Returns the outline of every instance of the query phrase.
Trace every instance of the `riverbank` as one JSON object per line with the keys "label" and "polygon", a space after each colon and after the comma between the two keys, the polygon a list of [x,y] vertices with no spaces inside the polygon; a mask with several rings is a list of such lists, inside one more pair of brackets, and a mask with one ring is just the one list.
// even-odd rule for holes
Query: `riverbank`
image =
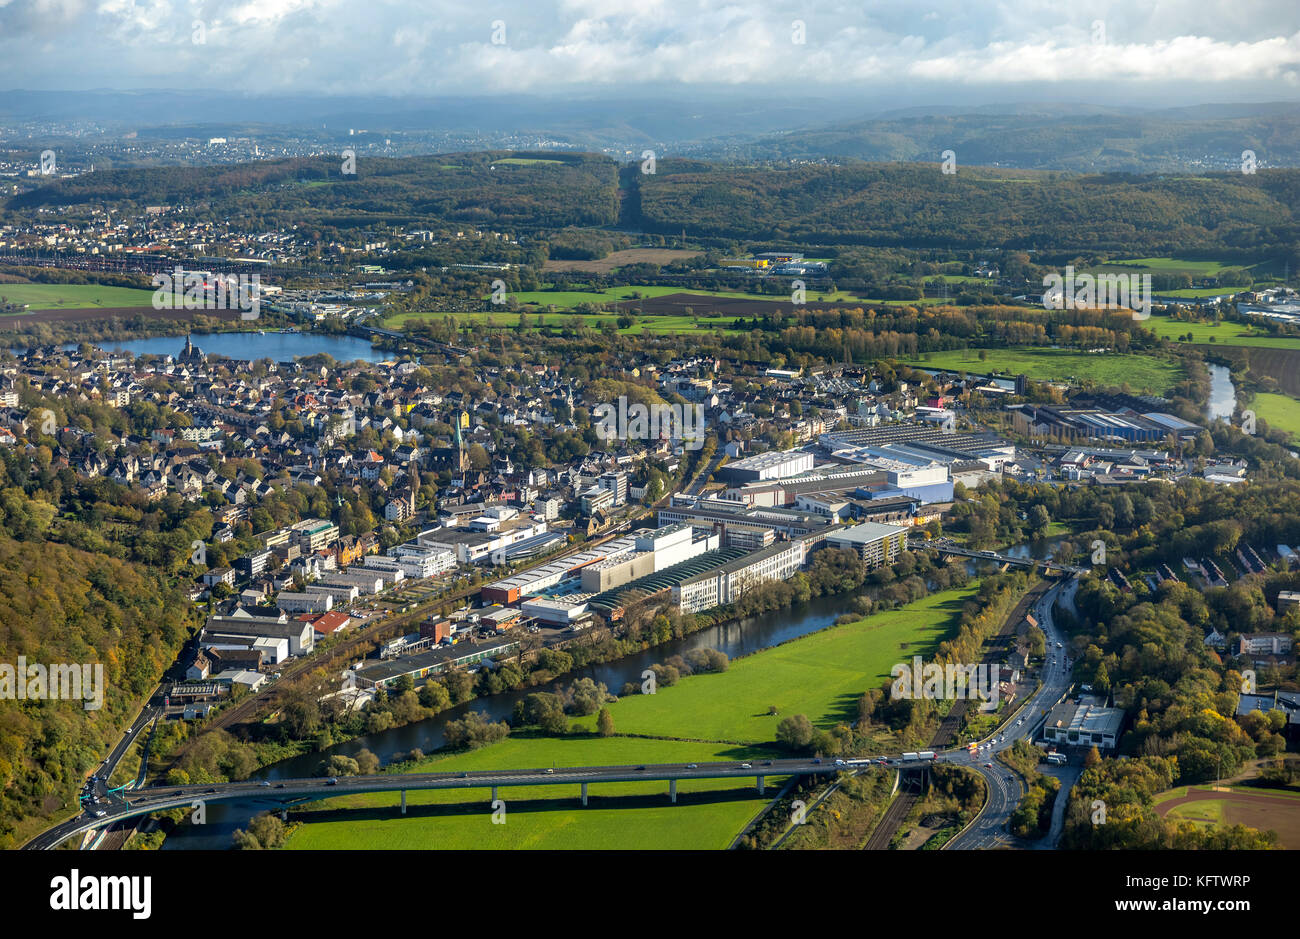
{"label": "riverbank", "polygon": [[[977,582],[932,595],[903,607],[827,628],[739,658],[724,672],[693,675],[652,695],[627,695],[609,706],[617,736],[602,738],[589,734],[550,738],[525,731],[481,750],[439,755],[400,766],[403,772],[453,772],[487,769],[746,759],[777,756],[776,726],[784,717],[805,713],[817,727],[828,728],[856,717],[856,698],[886,680],[891,666],[914,655],[929,656],[956,631],[964,604],[978,593]],[[727,780],[679,782],[679,805],[671,806],[661,784],[605,784],[591,787],[591,804],[583,810],[571,785],[502,791],[508,813],[504,831],[492,831],[487,793],[408,793],[408,817],[398,815],[392,797],[365,795],[332,800],[292,815],[305,823],[290,838],[289,848],[372,847],[692,848],[723,849],[768,800],[753,789]],[[574,722],[588,731],[594,730],[594,716]],[[427,807],[412,817],[414,805]]]}

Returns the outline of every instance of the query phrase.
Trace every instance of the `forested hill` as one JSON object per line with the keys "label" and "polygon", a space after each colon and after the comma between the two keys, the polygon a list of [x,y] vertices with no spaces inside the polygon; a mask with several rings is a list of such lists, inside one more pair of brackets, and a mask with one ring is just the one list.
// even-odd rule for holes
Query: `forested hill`
{"label": "forested hill", "polygon": [[16,847],[45,824],[43,820],[75,808],[80,784],[114,744],[180,650],[190,630],[188,601],[180,592],[176,572],[187,558],[189,541],[200,528],[171,527],[168,510],[185,511],[180,505],[144,511],[124,489],[103,479],[83,486],[65,470],[55,473],[43,457],[28,467],[25,460],[7,452],[0,461],[0,662],[14,668],[23,656],[29,665],[103,664],[103,708],[87,711],[83,701],[0,700],[0,849]]}
{"label": "forested hill", "polygon": [[778,242],[948,248],[1131,251],[1147,256],[1230,250],[1250,257],[1300,240],[1296,214],[1300,189],[1300,169],[1200,176],[1073,175],[1051,172],[989,169],[957,166],[955,174],[943,174],[939,163],[867,164],[738,167],[690,161],[662,160],[655,175],[639,177],[643,224],[650,231]]}
{"label": "forested hill", "polygon": [[1187,175],[1084,175],[1042,171],[979,168],[958,162],[955,173],[944,174],[939,163],[741,164],[660,158],[652,174],[631,163],[620,173],[618,164],[603,155],[548,153],[473,153],[399,159],[358,158],[356,176],[342,175],[340,159],[281,160],[237,165],[98,172],[51,183],[8,200],[5,213],[15,221],[51,207],[109,206],[115,213],[137,212],[150,205],[185,206],[200,218],[265,230],[297,226],[316,233],[358,228],[472,226],[529,234],[621,225],[660,234],[799,245],[864,245],[899,248],[1123,253],[1132,256],[1209,256],[1233,261],[1288,254],[1300,243],[1300,169]]}
{"label": "forested hill", "polygon": [[603,156],[571,153],[515,154],[508,152],[481,152],[398,159],[357,156],[354,174],[344,174],[343,157],[278,160],[235,165],[111,170],[60,180],[10,199],[5,207],[16,214],[41,207],[107,205],[128,211],[155,205],[204,207],[213,218],[245,221],[267,227],[320,224],[341,228],[379,224],[466,224],[508,231],[514,228],[612,225],[618,212],[616,164]]}
{"label": "forested hill", "polygon": [[917,108],[850,122],[830,123],[733,146],[733,154],[747,159],[906,161],[938,160],[940,152],[952,148],[965,164],[1086,172],[1186,172],[1191,165],[1224,169],[1239,161],[1242,150],[1252,150],[1264,166],[1300,166],[1300,109],[1289,103],[1163,109],[1152,112],[1059,105],[995,106],[964,113],[928,113]]}

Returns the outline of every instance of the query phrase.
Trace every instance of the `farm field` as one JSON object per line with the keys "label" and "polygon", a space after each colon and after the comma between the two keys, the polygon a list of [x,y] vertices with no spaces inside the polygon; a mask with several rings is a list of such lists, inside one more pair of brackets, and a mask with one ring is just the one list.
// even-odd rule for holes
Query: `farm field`
{"label": "farm field", "polygon": [[1180,337],[1192,334],[1192,343],[1300,350],[1300,338],[1286,338],[1274,337],[1252,327],[1233,322],[1223,322],[1218,324],[1183,322],[1163,316],[1153,316],[1143,324],[1158,336],[1173,341],[1179,341]]}
{"label": "farm field", "polygon": [[1158,814],[1172,820],[1189,822],[1198,827],[1206,828],[1222,825],[1241,824],[1264,831],[1274,831],[1278,834],[1280,848],[1300,849],[1300,793],[1288,791],[1247,787],[1227,787],[1220,791],[1204,786],[1190,786],[1170,790],[1155,797],[1155,807]]}
{"label": "farm field", "polygon": [[[677,805],[670,803],[665,782],[591,784],[587,808],[580,805],[577,785],[504,788],[498,792],[506,804],[505,824],[492,824],[489,791],[408,791],[408,816],[399,815],[397,793],[349,796],[322,803],[292,817],[296,820],[312,819],[292,835],[287,847],[302,850],[341,848],[356,849],[724,849],[772,796],[760,797],[750,781],[740,787],[735,780],[680,780]],[[560,739],[518,735],[487,747],[421,763],[417,771],[466,771],[496,768],[741,760],[776,755],[754,748],[621,737]],[[768,786],[779,786],[782,779],[772,778]]]}
{"label": "farm field", "polygon": [[905,361],[913,367],[967,371],[978,374],[1000,373],[1010,376],[1022,373],[1035,380],[1065,382],[1092,382],[1102,386],[1118,386],[1127,383],[1133,392],[1166,394],[1181,377],[1181,369],[1175,363],[1147,355],[1111,353],[1089,354],[1067,350],[1027,347],[1010,349],[988,349],[982,362],[979,357],[980,350],[958,350],[932,353]]}
{"label": "farm field", "polygon": [[1257,417],[1267,422],[1272,428],[1284,430],[1296,439],[1300,439],[1300,401],[1285,395],[1273,393],[1258,393],[1250,406],[1255,410]]}
{"label": "farm field", "polygon": [[28,312],[37,310],[152,307],[153,291],[145,289],[97,285],[33,284],[0,283],[0,300],[29,307]]}

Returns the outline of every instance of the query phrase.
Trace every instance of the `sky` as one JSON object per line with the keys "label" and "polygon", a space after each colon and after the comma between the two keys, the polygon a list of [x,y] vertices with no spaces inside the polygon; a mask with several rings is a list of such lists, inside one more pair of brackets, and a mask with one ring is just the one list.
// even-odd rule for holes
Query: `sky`
{"label": "sky", "polygon": [[1300,99],[1300,4],[1292,0],[1181,0],[1073,2],[1069,0],[811,0],[789,3],[754,0],[460,0],[0,0],[0,88],[47,90],[209,89],[269,94],[382,95],[640,93],[768,87],[788,93],[830,94],[887,88],[921,88],[966,101],[1094,93],[1111,101],[1182,103],[1243,100],[1290,101]]}

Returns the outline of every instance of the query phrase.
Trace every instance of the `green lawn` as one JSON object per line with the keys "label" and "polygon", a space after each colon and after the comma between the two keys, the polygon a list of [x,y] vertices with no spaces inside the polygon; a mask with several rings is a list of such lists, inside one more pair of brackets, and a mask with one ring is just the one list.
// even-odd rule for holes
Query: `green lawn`
{"label": "green lawn", "polygon": [[1300,438],[1300,401],[1283,394],[1267,393],[1258,393],[1250,406],[1256,413],[1257,417],[1265,421],[1273,428],[1283,430],[1295,438]]}
{"label": "green lawn", "polygon": [[1159,336],[1174,341],[1190,333],[1194,343],[1202,344],[1213,343],[1231,346],[1245,346],[1265,348],[1300,349],[1300,338],[1277,338],[1253,327],[1233,322],[1210,323],[1206,322],[1183,322],[1164,316],[1153,316],[1142,325]]}
{"label": "green lawn", "polygon": [[153,291],[134,288],[97,285],[23,284],[0,283],[0,300],[27,306],[32,310],[49,309],[111,308],[148,307],[152,305]]}
{"label": "green lawn", "polygon": [[[591,784],[588,807],[581,806],[577,785],[502,788],[498,794],[506,804],[505,824],[494,824],[489,790],[408,792],[408,816],[400,816],[398,793],[349,796],[320,803],[299,817],[316,818],[294,833],[288,846],[294,849],[704,849],[722,850],[773,795],[773,788],[760,798],[753,785],[731,780],[679,781],[677,805],[670,803],[665,782]],[[775,755],[757,749],[623,737],[562,739],[516,736],[488,747],[422,763],[420,771],[466,771],[499,768],[743,760]],[[768,780],[769,786],[780,786],[780,778]]]}
{"label": "green lawn", "polygon": [[[975,595],[977,582],[964,588],[933,594],[902,609],[876,614],[852,624],[833,627],[732,663],[727,673],[690,676],[652,696],[637,695],[623,698],[609,708],[619,732],[756,744],[774,740],[777,722],[783,717],[802,712],[822,728],[856,718],[856,700],[863,692],[888,680],[891,667],[916,655],[930,656],[939,643],[955,632],[963,603]],[[778,716],[767,714],[770,706],[778,707]]]}
{"label": "green lawn", "polygon": [[[688,677],[654,695],[629,695],[610,706],[617,733],[694,739],[667,740],[633,736],[552,738],[522,732],[490,747],[425,760],[416,771],[459,771],[560,766],[748,760],[779,755],[772,743],[779,718],[766,714],[772,704],[784,715],[803,713],[823,728],[856,715],[856,697],[887,679],[892,666],[915,655],[929,656],[940,641],[955,631],[963,603],[975,594],[977,583],[932,595],[906,607],[816,633],[732,662],[727,672]],[[589,806],[581,807],[575,785],[504,788],[499,794],[507,803],[506,825],[492,825],[487,790],[408,793],[408,818],[398,815],[396,794],[356,795],[326,801],[298,815],[312,820],[292,835],[291,848],[441,848],[724,849],[766,801],[751,787],[727,779],[679,782],[679,804],[669,803],[664,782],[591,785]],[[594,717],[576,721],[591,731]]]}
{"label": "green lawn", "polygon": [[912,367],[972,372],[978,374],[1000,373],[1009,377],[1022,373],[1036,380],[1066,382],[1092,381],[1102,386],[1118,386],[1126,382],[1133,392],[1167,394],[1181,377],[1181,369],[1175,363],[1151,356],[1113,353],[1089,354],[1067,350],[1031,348],[985,349],[985,359],[979,359],[979,350],[958,350],[932,353],[906,361]]}

